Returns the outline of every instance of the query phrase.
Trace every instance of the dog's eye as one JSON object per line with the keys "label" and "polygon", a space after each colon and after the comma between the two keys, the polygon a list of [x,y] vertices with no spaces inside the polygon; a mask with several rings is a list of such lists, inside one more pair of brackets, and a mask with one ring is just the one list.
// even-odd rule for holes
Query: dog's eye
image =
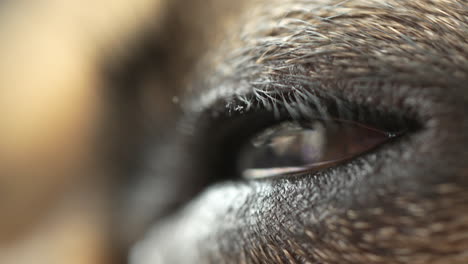
{"label": "dog's eye", "polygon": [[315,120],[310,122],[286,121],[265,129],[251,138],[247,144],[241,148],[238,165],[243,177],[247,179],[256,179],[295,174],[303,172],[313,172],[330,167],[351,159],[372,149],[384,143],[395,135],[356,122],[337,120]]}

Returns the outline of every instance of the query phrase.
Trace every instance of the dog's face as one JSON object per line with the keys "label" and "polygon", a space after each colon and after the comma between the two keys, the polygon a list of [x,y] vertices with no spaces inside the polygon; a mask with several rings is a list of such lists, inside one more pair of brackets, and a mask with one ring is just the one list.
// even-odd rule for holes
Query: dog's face
{"label": "dog's face", "polygon": [[[0,65],[2,86],[19,88],[5,92],[5,129],[2,133],[2,176],[12,188],[10,207],[1,210],[15,213],[16,218],[44,219],[37,211],[58,211],[57,215],[72,215],[90,235],[88,241],[99,241],[102,249],[108,240],[123,240],[127,245],[136,242],[129,252],[133,263],[468,263],[467,153],[468,133],[467,107],[468,55],[468,4],[464,1],[352,1],[269,1],[257,0],[234,3],[226,1],[157,2],[139,1],[132,13],[124,2],[108,12],[113,19],[67,7],[75,17],[59,25],[52,17],[36,29],[44,43],[27,46],[29,38],[35,39],[29,24],[17,34],[8,35],[11,43],[0,49],[10,59]],[[2,227],[28,226],[24,223],[3,221]],[[65,203],[60,210],[49,204],[59,198]],[[42,182],[29,190],[22,189],[33,181]],[[68,212],[77,205],[81,216]],[[12,3],[4,8],[21,8]],[[114,227],[114,231],[96,227]],[[7,21],[21,21],[13,16]],[[39,7],[30,7],[36,14]]]}

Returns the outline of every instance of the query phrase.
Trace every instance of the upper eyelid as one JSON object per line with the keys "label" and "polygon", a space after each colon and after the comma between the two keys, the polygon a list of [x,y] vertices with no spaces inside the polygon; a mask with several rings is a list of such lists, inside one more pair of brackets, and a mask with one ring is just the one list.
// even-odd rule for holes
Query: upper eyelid
{"label": "upper eyelid", "polygon": [[285,113],[293,119],[300,119],[304,117],[326,119],[330,119],[329,113],[326,108],[323,97],[321,99],[317,96],[311,93],[307,92],[310,96],[307,98],[298,97],[293,93],[283,93],[280,91],[269,91],[267,96],[261,97],[260,92],[255,92],[253,88],[253,92],[242,94],[236,93],[232,94],[222,93],[214,93],[208,96],[210,98],[204,97],[198,98],[190,104],[187,104],[187,112],[191,117],[187,118],[193,122],[201,116],[223,117],[236,116],[252,112],[259,111],[269,112],[273,114],[276,119],[280,119],[280,114],[284,116]]}
{"label": "upper eyelid", "polygon": [[[296,96],[292,92],[286,93],[283,91],[270,92],[270,99],[275,98],[265,103],[265,100],[259,99],[256,94],[252,93],[244,95],[225,96],[221,95],[211,104],[206,105],[202,108],[189,114],[190,118],[185,119],[185,125],[192,127],[191,131],[206,128],[216,128],[218,122],[225,123],[229,123],[236,119],[241,119],[245,116],[250,116],[260,123],[269,124],[287,119],[292,120],[315,120],[319,119],[328,122],[333,122],[337,120],[344,120],[348,122],[359,122],[373,126],[392,135],[399,135],[403,132],[409,130],[416,130],[420,127],[419,122],[397,112],[379,110],[378,106],[374,105],[369,106],[357,104],[335,96],[330,96],[325,93],[315,94],[309,92],[310,98],[305,98]],[[260,120],[265,118],[269,120]]]}
{"label": "upper eyelid", "polygon": [[[269,94],[294,89],[298,92],[311,92],[331,97],[335,92],[350,101],[347,90],[375,90],[378,96],[396,95],[404,98],[403,86],[412,86],[412,91],[427,85],[435,85],[446,86],[451,83],[460,86],[458,78],[448,78],[453,75],[442,69],[438,72],[428,71],[433,65],[427,65],[425,60],[436,61],[443,54],[422,44],[427,41],[421,34],[420,28],[426,26],[430,36],[439,36],[431,26],[423,23],[414,28],[408,27],[407,23],[423,22],[417,14],[431,11],[431,7],[417,9],[395,1],[390,1],[388,5],[377,2],[338,1],[334,4],[329,5],[310,2],[289,6],[288,2],[297,4],[296,0],[277,3],[284,14],[261,13],[271,8],[258,7],[261,16],[249,16],[247,22],[253,25],[240,27],[233,38],[243,36],[237,41],[227,41],[227,44],[209,55],[215,57],[203,72],[205,77],[194,90],[200,92],[199,96],[186,107],[187,112],[201,112],[211,109],[218,101],[243,100],[243,104],[232,107],[249,107],[249,103],[259,103],[244,96],[255,93]],[[411,60],[411,54],[419,55],[412,63],[396,64],[394,59],[405,55]],[[409,106],[400,105],[391,110],[403,112],[402,114],[417,115]],[[404,20],[398,20],[393,16],[385,15],[404,11]],[[343,11],[339,8],[344,8],[350,12],[345,17],[332,16]],[[358,104],[363,104],[371,94],[360,95]],[[393,29],[403,27],[408,29],[404,36]],[[332,18],[319,19],[320,12],[330,14]],[[387,100],[378,98],[372,107],[379,107],[379,102]],[[392,86],[384,94],[382,86]],[[454,31],[450,28],[446,28],[446,35]],[[362,4],[362,8],[355,8],[355,4]],[[293,108],[294,111],[300,110],[301,104],[297,104],[299,109]],[[318,109],[321,101],[316,100]],[[414,40],[411,36],[421,36]],[[296,22],[303,16],[300,24]],[[278,104],[270,103],[273,108]],[[386,27],[391,22],[392,27]],[[381,53],[382,48],[386,53]],[[233,47],[230,43],[236,43]]]}

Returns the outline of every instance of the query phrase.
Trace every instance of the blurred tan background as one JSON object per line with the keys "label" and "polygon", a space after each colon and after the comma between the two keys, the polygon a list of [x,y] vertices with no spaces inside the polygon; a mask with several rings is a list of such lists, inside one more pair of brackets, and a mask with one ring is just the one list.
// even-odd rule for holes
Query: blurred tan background
{"label": "blurred tan background", "polygon": [[[200,55],[217,39],[214,20],[225,17],[222,1],[207,1],[121,0],[87,1],[63,0],[44,0],[40,1],[1,1],[0,7],[0,264],[45,263],[112,263],[125,262],[125,248],[145,227],[135,225],[122,237],[117,228],[122,225],[122,213],[116,211],[122,199],[117,190],[125,189],[126,169],[120,163],[135,163],[135,154],[141,147],[140,135],[158,132],[158,123],[173,122],[170,113],[178,111],[173,102],[186,82],[192,66]],[[212,28],[205,28],[208,20]]]}
{"label": "blurred tan background", "polygon": [[0,190],[2,196],[0,204],[0,263],[114,263],[110,210],[112,206],[109,198],[112,192],[110,171],[102,158],[102,149],[98,143],[100,129],[105,123],[106,99],[103,92],[104,80],[101,65],[104,57],[120,55],[142,27],[151,19],[156,23],[162,6],[161,1],[147,0],[77,1],[47,0],[43,1],[1,1],[0,6]]}

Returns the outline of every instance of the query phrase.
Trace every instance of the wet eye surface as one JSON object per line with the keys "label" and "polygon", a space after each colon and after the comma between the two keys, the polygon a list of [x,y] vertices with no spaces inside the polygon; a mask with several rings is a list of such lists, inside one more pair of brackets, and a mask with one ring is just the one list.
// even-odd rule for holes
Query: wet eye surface
{"label": "wet eye surface", "polygon": [[238,170],[244,179],[258,179],[299,174],[303,172],[311,173],[337,165],[370,151],[396,137],[402,133],[391,133],[356,122],[344,120],[320,120],[304,121],[285,121],[265,129],[252,136],[241,148],[238,159]]}
{"label": "wet eye surface", "polygon": [[229,181],[283,179],[291,177],[311,175],[324,171],[330,172],[348,163],[361,158],[368,154],[384,151],[420,129],[420,124],[411,116],[407,116],[395,109],[387,109],[354,103],[335,98],[321,97],[313,98],[307,101],[297,102],[292,99],[279,101],[289,97],[279,93],[275,98],[278,102],[273,105],[265,105],[253,96],[248,98],[249,105],[239,98],[220,99],[191,121],[196,130],[187,134],[194,151],[188,154],[193,162],[192,171],[196,171],[199,178],[204,180],[205,185]]}

